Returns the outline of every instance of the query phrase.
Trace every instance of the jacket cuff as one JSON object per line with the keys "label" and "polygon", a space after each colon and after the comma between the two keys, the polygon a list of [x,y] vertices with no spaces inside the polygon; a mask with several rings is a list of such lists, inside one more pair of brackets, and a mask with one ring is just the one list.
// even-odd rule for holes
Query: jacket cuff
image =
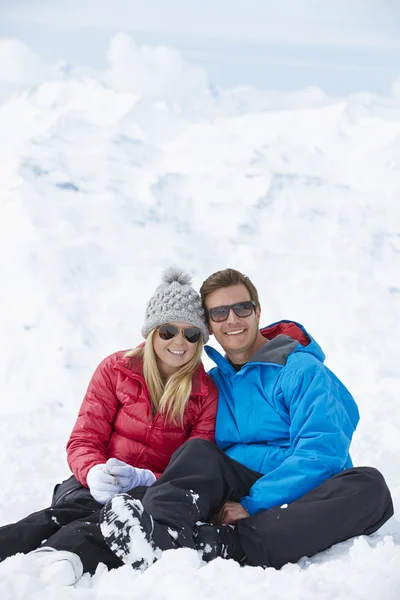
{"label": "jacket cuff", "polygon": [[249,514],[251,516],[257,514],[260,510],[256,503],[250,496],[245,496],[247,497],[243,497],[240,501],[240,503],[243,507]]}

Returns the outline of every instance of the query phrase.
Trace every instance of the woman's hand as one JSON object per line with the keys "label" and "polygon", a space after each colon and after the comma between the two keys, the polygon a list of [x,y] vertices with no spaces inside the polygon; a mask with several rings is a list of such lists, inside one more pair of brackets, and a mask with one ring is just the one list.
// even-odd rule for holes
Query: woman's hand
{"label": "woman's hand", "polygon": [[109,458],[105,466],[108,471],[117,481],[120,484],[123,494],[139,486],[149,486],[156,481],[155,475],[149,470],[134,467],[124,462],[114,458]]}
{"label": "woman's hand", "polygon": [[110,474],[105,464],[97,464],[90,469],[87,476],[87,484],[91,494],[96,501],[102,504],[106,504],[113,496],[122,492],[122,487],[117,478]]}

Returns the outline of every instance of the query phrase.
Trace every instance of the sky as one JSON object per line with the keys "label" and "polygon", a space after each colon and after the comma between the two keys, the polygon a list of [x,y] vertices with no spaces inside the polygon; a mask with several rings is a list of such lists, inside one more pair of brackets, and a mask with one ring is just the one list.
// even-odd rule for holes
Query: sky
{"label": "sky", "polygon": [[205,67],[212,83],[217,86],[248,85],[267,90],[292,91],[316,85],[329,95],[341,96],[365,90],[389,97],[393,81],[399,76],[400,52],[400,4],[395,0],[303,0],[283,0],[279,2],[268,0],[206,0],[200,3],[193,0],[149,0],[144,3],[139,0],[114,0],[111,11],[109,0],[61,0],[57,2],[50,0],[0,0],[0,36],[18,38],[47,60],[62,60],[72,64],[83,64],[104,68],[107,47],[112,36],[121,31],[131,34],[139,44],[165,45],[177,48],[188,62]]}
{"label": "sky", "polygon": [[[204,37],[212,4],[202,3],[204,14],[190,12],[187,4],[170,2],[168,12],[150,2],[134,20],[136,31],[120,32],[124,16],[117,1],[112,12],[101,3],[70,4],[15,2],[1,5],[0,22],[8,37],[0,38],[0,391],[0,526],[47,506],[55,484],[69,475],[64,451],[90,376],[106,355],[138,345],[145,307],[165,268],[176,264],[191,272],[196,289],[211,272],[231,266],[249,275],[260,292],[263,327],[282,318],[301,322],[323,348],[327,364],[349,388],[357,402],[362,416],[350,450],[354,464],[376,466],[384,475],[393,494],[395,514],[374,536],[353,539],[281,570],[244,567],[221,559],[205,565],[194,551],[171,551],[142,575],[126,567],[107,573],[101,566],[93,578],[86,576],[72,588],[63,588],[57,578],[45,585],[25,556],[17,555],[0,563],[0,600],[129,600],[146,597],[150,600],[205,599],[274,600],[397,600],[400,583],[400,377],[398,361],[400,330],[400,76],[397,67],[380,92],[370,64],[358,73],[369,73],[361,92],[351,70],[344,90],[341,68],[329,71],[331,87],[324,88],[315,67],[301,84],[287,76],[272,86],[245,81],[254,57],[253,41],[287,49],[290,64],[300,49],[329,50],[350,59],[354,54],[393,57],[397,51],[396,20],[387,17],[391,3],[348,3],[346,13],[341,3],[327,5],[304,3],[308,17],[293,12],[298,4],[281,2],[265,19],[266,27],[238,2],[225,12],[223,1],[213,8],[213,46]],[[240,75],[225,44],[249,58]],[[292,6],[292,19],[280,25],[279,12]],[[220,46],[232,71],[220,69]],[[178,40],[201,51],[196,60]],[[266,3],[252,4],[262,12]]]}

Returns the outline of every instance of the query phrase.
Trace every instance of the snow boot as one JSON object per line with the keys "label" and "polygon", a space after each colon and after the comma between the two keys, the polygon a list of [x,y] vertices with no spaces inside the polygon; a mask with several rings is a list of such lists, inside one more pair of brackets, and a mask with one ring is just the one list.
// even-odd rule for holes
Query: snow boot
{"label": "snow boot", "polygon": [[100,518],[100,527],[105,541],[113,553],[126,564],[131,564],[135,569],[144,570],[160,558],[162,551],[179,547],[175,541],[178,536],[177,532],[166,526],[159,524],[145,511],[141,502],[126,494],[117,494],[102,508]]}
{"label": "snow boot", "polygon": [[234,525],[222,525],[200,524],[194,534],[194,539],[197,549],[202,552],[202,557],[205,562],[209,562],[218,557],[228,559],[232,559],[240,563],[244,562],[246,558],[240,542],[239,535]]}
{"label": "snow boot", "polygon": [[72,586],[82,577],[83,571],[83,566],[80,558],[77,554],[67,551],[59,550],[49,547],[43,546],[27,554],[32,564],[38,571],[39,576],[41,580],[47,583],[51,582],[67,586]]}

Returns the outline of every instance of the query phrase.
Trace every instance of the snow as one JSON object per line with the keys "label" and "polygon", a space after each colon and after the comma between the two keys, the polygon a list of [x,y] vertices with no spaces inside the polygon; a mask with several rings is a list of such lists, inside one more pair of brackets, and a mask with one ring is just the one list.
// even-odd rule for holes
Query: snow
{"label": "snow", "polygon": [[[400,334],[400,104],[399,83],[394,83],[392,98],[382,98],[366,92],[345,98],[330,98],[316,88],[286,95],[247,88],[221,89],[213,87],[201,67],[191,67],[175,50],[139,45],[123,33],[111,40],[106,71],[95,73],[85,68],[46,64],[18,42],[0,45],[0,315],[1,480],[0,524],[8,523],[50,504],[53,485],[69,475],[64,449],[90,376],[104,355],[139,344],[145,304],[167,266],[178,265],[192,272],[197,288],[210,272],[230,266],[248,273],[260,290],[264,325],[285,317],[303,323],[325,350],[328,366],[348,385],[359,403],[361,419],[351,450],[354,463],[375,466],[383,472],[391,489],[396,508],[400,501],[400,429],[398,345]],[[400,523],[397,509],[395,516],[374,536],[347,541],[317,556],[279,570],[244,567],[221,559],[206,565],[192,550],[168,551],[143,574],[127,566],[108,573],[101,565],[93,578],[86,575],[72,588],[62,587],[57,580],[46,586],[21,554],[0,563],[0,596],[2,600],[75,599],[79,600],[146,597],[150,600],[244,598],[357,600],[363,598],[397,600],[400,583]]]}

